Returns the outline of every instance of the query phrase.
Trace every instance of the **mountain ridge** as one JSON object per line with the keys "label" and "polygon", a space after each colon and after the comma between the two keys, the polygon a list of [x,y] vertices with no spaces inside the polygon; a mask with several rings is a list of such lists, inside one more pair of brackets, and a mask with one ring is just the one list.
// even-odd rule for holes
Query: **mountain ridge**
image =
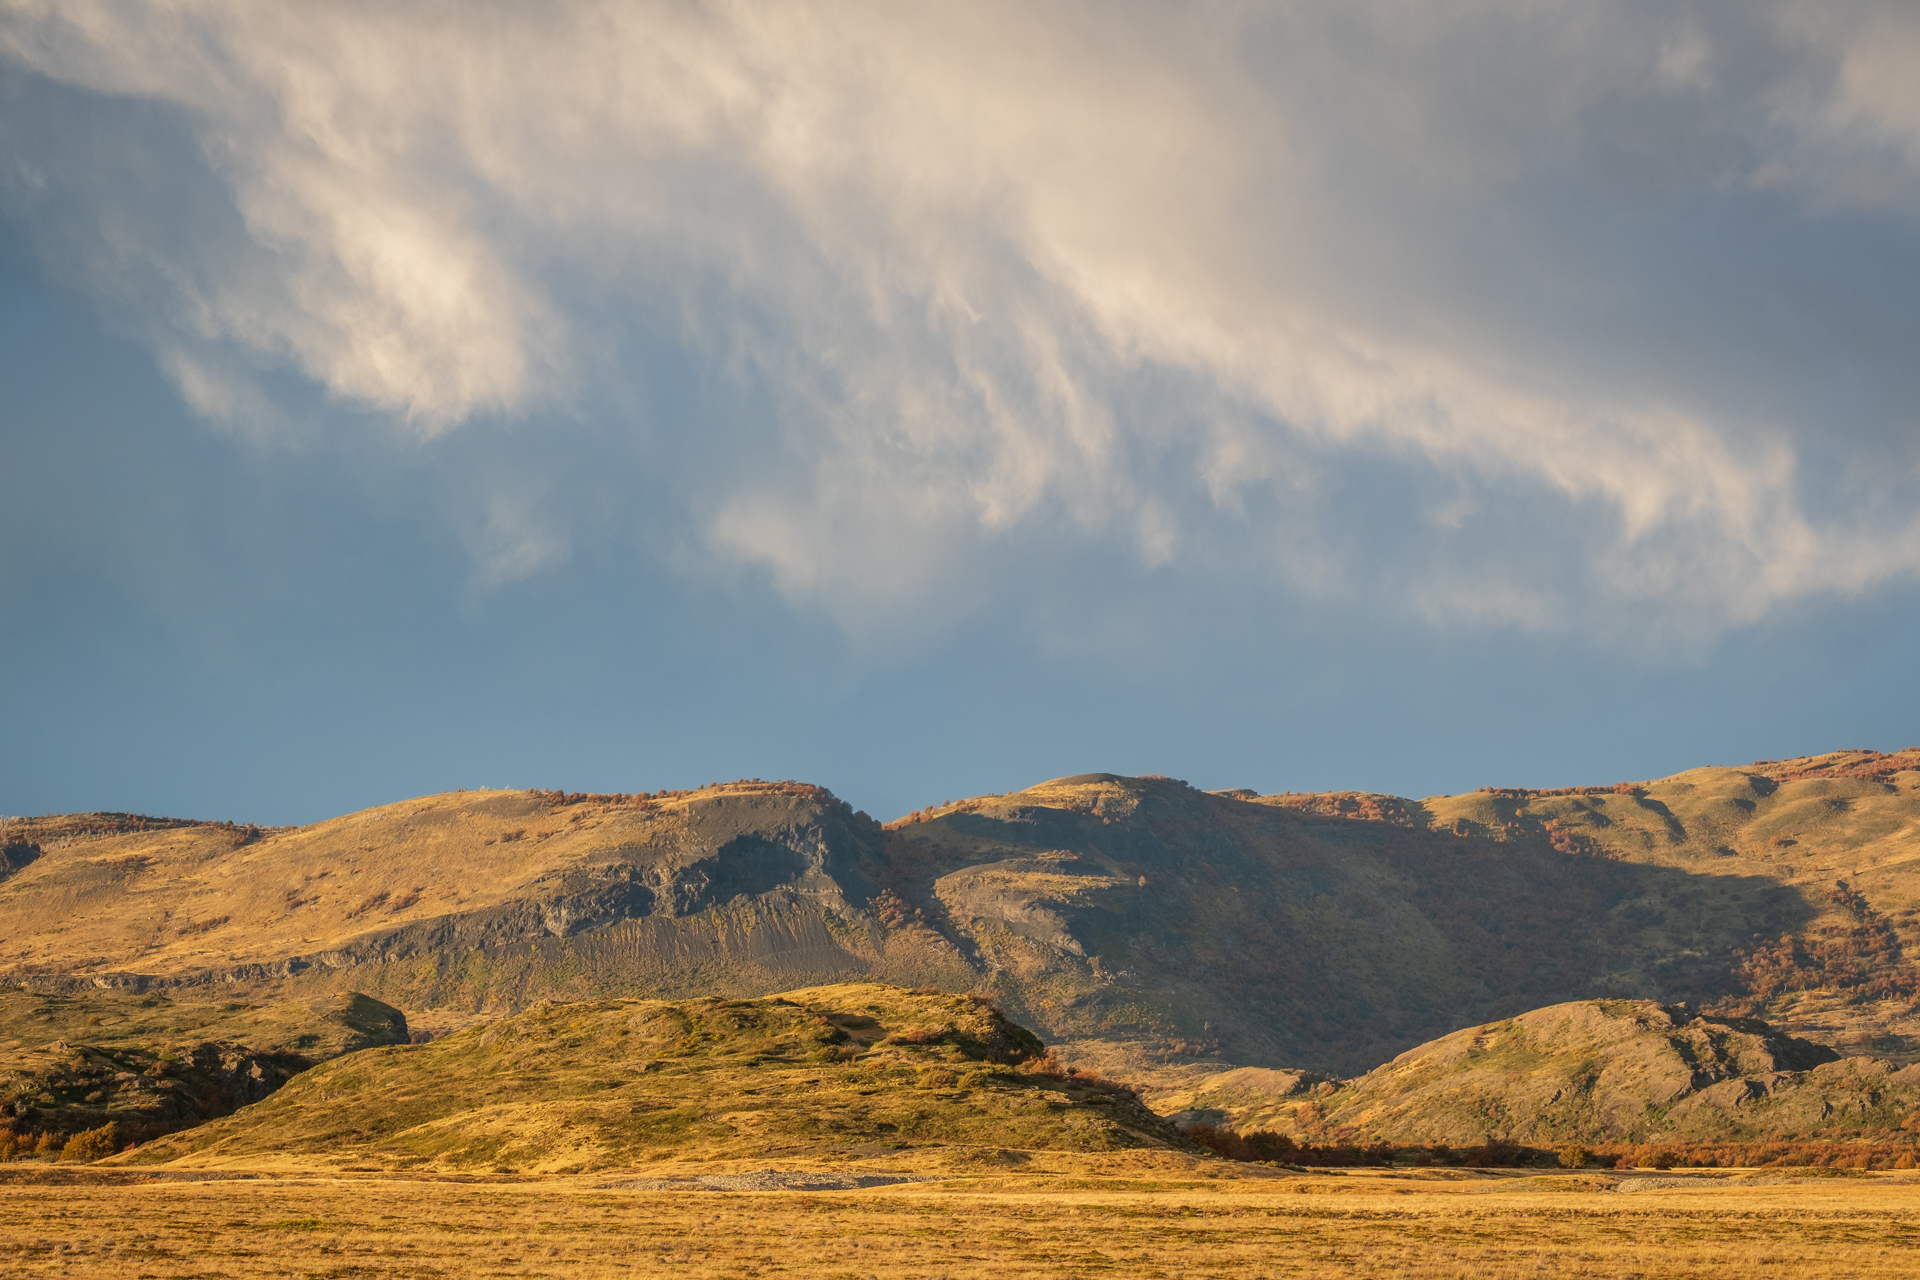
{"label": "mountain ridge", "polygon": [[670,793],[458,792],[409,800],[290,830],[103,815],[10,821],[0,831],[9,858],[0,903],[15,925],[0,939],[0,972],[43,984],[169,990],[224,986],[268,996],[363,990],[405,1010],[412,1025],[439,1034],[546,999],[746,995],[855,979],[980,991],[1078,1060],[1136,1078],[1173,1078],[1236,1064],[1346,1076],[1457,1028],[1580,997],[1695,1001],[1727,1015],[1760,1015],[1856,1051],[1920,1055],[1912,997],[1920,812],[1920,755],[1849,752],[1600,788],[1498,789],[1418,801],[1356,794],[1203,793],[1173,779],[1088,773],[934,807],[882,825],[811,784],[755,780]]}

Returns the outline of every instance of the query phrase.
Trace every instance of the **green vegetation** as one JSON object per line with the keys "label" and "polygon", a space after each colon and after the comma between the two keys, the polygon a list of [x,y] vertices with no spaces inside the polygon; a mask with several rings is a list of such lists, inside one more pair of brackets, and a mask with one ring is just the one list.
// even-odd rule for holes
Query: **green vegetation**
{"label": "green vegetation", "polygon": [[931,1146],[1077,1151],[1186,1148],[1180,1136],[1119,1085],[1062,1072],[1035,1038],[977,999],[871,984],[847,984],[752,1000],[612,1001],[549,1004],[424,1045],[367,1050],[308,1071],[268,1099],[226,1119],[140,1147],[122,1162],[200,1167],[236,1165],[534,1172],[572,1172],[663,1160],[842,1159]]}

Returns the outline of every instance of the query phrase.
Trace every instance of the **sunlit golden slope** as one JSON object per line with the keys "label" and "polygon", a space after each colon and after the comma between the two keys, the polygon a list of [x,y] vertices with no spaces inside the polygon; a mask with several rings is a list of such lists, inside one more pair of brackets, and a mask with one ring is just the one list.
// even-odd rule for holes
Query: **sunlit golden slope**
{"label": "sunlit golden slope", "polygon": [[[266,831],[209,824],[154,827],[151,820],[104,814],[12,823],[3,834],[13,846],[37,845],[41,855],[0,884],[0,900],[11,923],[0,940],[0,968],[84,972],[119,968],[160,975],[244,965],[275,965],[295,956],[314,962],[422,922],[459,917],[500,939],[560,935],[645,911],[663,898],[682,911],[703,903],[751,858],[721,854],[730,839],[746,832],[820,825],[832,799],[814,787],[746,786],[648,797],[574,797],[538,792],[460,792],[400,802],[295,829]],[[650,877],[629,875],[621,854],[645,849]],[[775,881],[802,867],[768,868]]]}
{"label": "sunlit golden slope", "polygon": [[913,981],[971,981],[957,955],[921,955],[909,939],[892,948],[868,912],[858,859],[878,853],[879,827],[819,788],[798,784],[741,783],[683,793],[617,796],[530,792],[459,792],[394,804],[293,830],[269,831],[92,815],[12,824],[4,834],[14,848],[38,851],[0,885],[0,908],[13,923],[0,943],[0,965],[13,973],[135,985],[238,985],[272,994],[327,989],[372,991],[419,1015],[414,1025],[441,1029],[536,998],[667,992],[753,992],[862,975],[891,954],[885,974]]}

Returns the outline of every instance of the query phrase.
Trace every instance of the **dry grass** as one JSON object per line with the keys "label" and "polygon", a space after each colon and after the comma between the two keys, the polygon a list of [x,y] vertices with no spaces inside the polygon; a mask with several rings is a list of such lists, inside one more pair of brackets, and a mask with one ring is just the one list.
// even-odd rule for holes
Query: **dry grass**
{"label": "dry grass", "polygon": [[553,1276],[591,1280],[622,1276],[1025,1277],[1116,1275],[1149,1277],[1366,1275],[1487,1280],[1526,1277],[1905,1277],[1920,1273],[1920,1183],[1885,1176],[1835,1180],[1823,1185],[1749,1185],[1721,1177],[1623,1195],[1592,1174],[1542,1178],[1507,1175],[1297,1177],[1189,1165],[1183,1178],[1162,1158],[1129,1172],[1122,1157],[1084,1158],[1079,1173],[1053,1156],[1049,1170],[841,1192],[620,1191],[604,1187],[605,1178],[509,1182],[268,1176],[252,1180],[34,1185],[8,1178],[0,1267],[6,1275],[149,1277]]}

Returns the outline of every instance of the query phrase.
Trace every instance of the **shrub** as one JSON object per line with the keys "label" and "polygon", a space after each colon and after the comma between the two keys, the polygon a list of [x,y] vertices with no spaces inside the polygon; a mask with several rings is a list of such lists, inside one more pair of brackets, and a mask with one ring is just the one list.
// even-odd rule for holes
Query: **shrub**
{"label": "shrub", "polygon": [[830,1046],[830,1045],[815,1050],[808,1055],[808,1061],[830,1063],[851,1061],[859,1056],[861,1050],[855,1045]]}
{"label": "shrub", "polygon": [[61,1144],[51,1131],[43,1131],[39,1137],[33,1148],[33,1154],[37,1157],[52,1156],[58,1153]]}
{"label": "shrub", "polygon": [[1594,1160],[1603,1167],[1786,1168],[1839,1165],[1882,1170],[1896,1168],[1901,1158],[1913,1159],[1917,1153],[1910,1143],[1858,1142],[1778,1142],[1736,1143],[1607,1144],[1594,1152]]}
{"label": "shrub", "polygon": [[1585,1148],[1576,1143],[1562,1148],[1558,1154],[1558,1161],[1563,1168],[1578,1169],[1586,1167],[1592,1158],[1591,1153]]}
{"label": "shrub", "polygon": [[848,1032],[824,1017],[815,1016],[808,1022],[808,1030],[815,1043],[823,1045],[843,1043],[850,1039]]}
{"label": "shrub", "polygon": [[59,1158],[65,1162],[88,1163],[113,1155],[118,1149],[116,1138],[116,1126],[110,1122],[99,1127],[83,1131],[72,1136],[62,1148]]}
{"label": "shrub", "polygon": [[18,1148],[18,1143],[12,1132],[0,1133],[0,1163],[10,1162],[15,1159]]}
{"label": "shrub", "polygon": [[1030,1058],[1020,1064],[1020,1069],[1024,1074],[1065,1080],[1068,1070],[1053,1047],[1048,1047],[1042,1055]]}
{"label": "shrub", "polygon": [[1186,1130],[1187,1137],[1228,1159],[1246,1162],[1270,1161],[1280,1163],[1292,1162],[1301,1154],[1296,1143],[1286,1135],[1262,1131],[1241,1133],[1200,1123]]}

